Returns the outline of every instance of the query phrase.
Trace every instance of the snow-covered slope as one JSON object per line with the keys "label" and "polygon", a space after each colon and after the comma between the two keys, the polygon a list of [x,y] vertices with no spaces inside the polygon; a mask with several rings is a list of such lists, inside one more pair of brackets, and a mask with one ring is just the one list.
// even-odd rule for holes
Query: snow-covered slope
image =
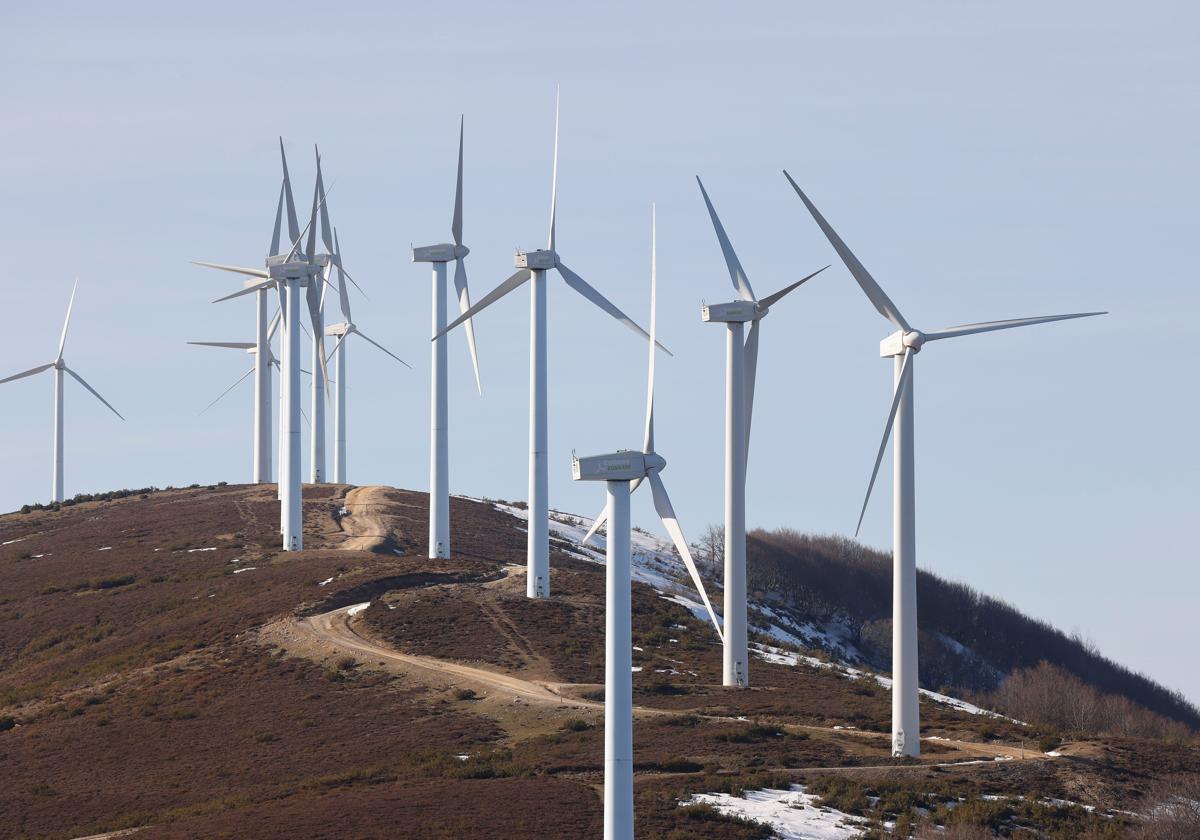
{"label": "snow-covered slope", "polygon": [[[864,658],[851,642],[852,632],[848,624],[836,620],[819,625],[790,614],[787,604],[780,601],[769,604],[751,599],[749,605],[752,636],[758,635],[751,645],[751,652],[762,660],[778,664],[834,669],[849,679],[873,678],[884,688],[891,689],[892,678],[868,670]],[[685,607],[701,620],[708,621],[706,610],[692,585],[685,569],[669,540],[635,529],[631,537],[633,578],[654,588],[661,597]],[[590,518],[552,510],[550,514],[550,536],[557,547],[585,560],[601,564],[605,563],[605,533],[597,533],[586,546],[581,542],[594,521]],[[930,700],[970,714],[1001,716],[959,699],[923,689],[922,694]],[[527,509],[495,502],[496,508],[523,521],[528,519]],[[709,597],[719,615],[721,602],[719,586],[712,582]],[[793,648],[825,651],[829,660],[804,654]]]}

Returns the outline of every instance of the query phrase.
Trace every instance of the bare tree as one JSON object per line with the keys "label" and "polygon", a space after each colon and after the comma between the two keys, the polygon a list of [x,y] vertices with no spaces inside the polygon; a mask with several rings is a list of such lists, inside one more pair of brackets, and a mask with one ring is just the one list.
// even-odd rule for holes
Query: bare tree
{"label": "bare tree", "polygon": [[1150,794],[1143,807],[1144,823],[1133,833],[1133,837],[1148,840],[1192,840],[1200,836],[1200,775],[1182,775],[1162,781]]}
{"label": "bare tree", "polygon": [[695,556],[702,571],[706,571],[711,578],[721,580],[723,575],[724,555],[724,527],[719,525],[709,525],[702,534],[699,540],[692,546]]}

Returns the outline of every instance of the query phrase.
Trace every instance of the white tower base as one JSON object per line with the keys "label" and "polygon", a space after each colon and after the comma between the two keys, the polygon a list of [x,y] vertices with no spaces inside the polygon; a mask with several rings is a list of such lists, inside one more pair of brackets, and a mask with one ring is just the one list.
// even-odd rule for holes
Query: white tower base
{"label": "white tower base", "polygon": [[745,485],[746,461],[744,355],[744,322],[732,321],[727,324],[727,342],[725,479],[724,612],[723,686],[743,687],[749,686],[746,583]]}
{"label": "white tower base", "polygon": [[633,779],[631,588],[630,482],[626,481],[608,481],[607,485],[607,505],[605,683],[604,840],[632,840],[634,833]]}
{"label": "white tower base", "polygon": [[428,556],[432,558],[450,557],[448,463],[447,336],[439,334],[446,328],[446,286],[447,264],[443,262],[432,262],[432,333],[434,337],[431,358],[431,434],[430,459],[429,539]]}
{"label": "white tower base", "polygon": [[64,469],[63,446],[64,435],[63,431],[64,421],[64,370],[60,367],[56,367],[54,372],[55,384],[54,409],[53,454],[52,502],[61,502],[64,498]]}
{"label": "white tower base", "polygon": [[[914,356],[910,360],[909,383],[898,409],[894,430],[893,561],[893,679],[892,702],[892,753],[896,756],[920,756],[919,725],[919,700],[917,630],[917,592],[915,538],[914,433]],[[896,355],[894,359],[895,387],[899,387],[904,355]]]}
{"label": "white tower base", "polygon": [[527,550],[527,596],[531,598],[548,598],[550,593],[549,571],[547,417],[546,270],[534,269],[530,280],[531,290],[530,395],[530,439]]}
{"label": "white tower base", "polygon": [[287,319],[285,323],[286,355],[284,363],[284,377],[287,382],[285,425],[287,443],[286,480],[282,482],[283,548],[287,551],[303,550],[302,519],[300,381],[300,310],[301,282],[293,277],[283,281],[286,292]]}

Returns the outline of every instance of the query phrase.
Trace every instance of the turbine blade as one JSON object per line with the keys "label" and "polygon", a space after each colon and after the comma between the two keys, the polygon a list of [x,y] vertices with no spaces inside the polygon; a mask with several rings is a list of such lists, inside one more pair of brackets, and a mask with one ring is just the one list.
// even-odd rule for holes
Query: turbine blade
{"label": "turbine blade", "polygon": [[200,411],[197,416],[201,416],[205,413],[226,395],[252,374],[253,374],[256,368],[252,368],[240,377]]}
{"label": "turbine blade", "polygon": [[411,369],[411,365],[410,365],[377,342],[372,339],[356,328],[354,332],[360,337],[376,347],[380,350],[407,367]]}
{"label": "turbine blade", "polygon": [[280,137],[280,148],[283,173],[283,181],[287,212],[289,235],[289,241],[294,242],[300,238],[299,228],[286,158],[282,137]]}
{"label": "turbine blade", "polygon": [[700,178],[696,176],[699,185],[712,222],[734,286],[741,297],[747,301],[754,301],[755,297],[743,268],[738,259]]}
{"label": "turbine blade", "polygon": [[647,477],[650,483],[655,507],[675,546],[679,552],[710,617],[719,639],[723,642],[721,627],[705,590],[702,579],[695,564],[657,469],[651,471]]}
{"label": "turbine blade", "polygon": [[894,392],[893,399],[886,423],[881,443],[875,460],[873,469],[856,528],[855,534],[856,538],[859,532],[884,453],[887,446],[902,397],[909,386],[913,355],[911,348],[906,348],[900,376]]}
{"label": "turbine blade", "polygon": [[321,238],[327,253],[333,254],[334,250],[334,244],[332,238],[332,230],[329,217],[321,166],[321,159],[318,150],[316,152],[317,174],[316,188],[321,197],[320,206],[320,216]]}
{"label": "turbine blade", "polygon": [[269,325],[267,336],[267,341],[270,342],[281,321],[283,311],[281,307],[278,307]]}
{"label": "turbine blade", "polygon": [[648,376],[646,414],[643,452],[648,453],[654,453],[654,398],[656,342],[656,209],[652,203],[652,229],[650,326],[648,349]]}
{"label": "turbine blade", "polygon": [[340,247],[340,243],[336,229],[334,231],[334,260],[338,275],[338,281],[339,303],[343,317],[347,323],[352,323],[350,305],[350,301],[346,284],[346,279],[347,275],[342,266]]}
{"label": "turbine blade", "polygon": [[276,281],[268,279],[262,282],[214,300],[213,303],[217,303],[222,302],[242,296],[257,292],[262,289],[272,287]]}
{"label": "turbine blade", "polygon": [[[456,261],[454,281],[458,297],[460,313],[467,313],[470,309],[470,299],[464,259],[460,258]],[[481,382],[474,329],[472,320],[468,318],[465,325],[466,336],[476,381],[478,394],[482,394]]]}
{"label": "turbine blade", "polygon": [[930,341],[1026,326],[1107,314],[1107,312],[1078,313],[1035,317],[976,323],[957,326],[925,333],[925,340]]}
{"label": "turbine blade", "polygon": [[552,196],[548,245],[548,250],[554,251],[556,244],[556,204],[558,157],[560,101],[560,88],[556,85],[556,103],[552,182]]}
{"label": "turbine blade", "polygon": [[264,269],[241,267],[193,260],[191,263],[198,266],[207,267],[229,272],[253,277],[266,278],[270,278],[270,272]]}
{"label": "turbine blade", "polygon": [[0,384],[6,383],[34,375],[41,372],[54,367],[56,363],[47,363],[20,373],[18,373],[0,380]]}
{"label": "turbine blade", "polygon": [[222,342],[200,341],[188,341],[187,344],[191,345],[234,349],[247,350],[256,348],[256,343],[252,342]]}
{"label": "turbine blade", "polygon": [[275,256],[279,250],[282,226],[282,217],[284,201],[284,185],[281,183],[280,193],[277,205],[277,209],[271,242],[268,253]]}
{"label": "turbine blade", "polygon": [[107,407],[122,420],[126,419],[77,373],[68,367],[64,365],[64,370],[74,378]]}
{"label": "turbine blade", "polygon": [[520,286],[530,279],[531,273],[528,269],[520,269],[488,293],[459,317],[439,333],[433,337],[435,339],[445,334],[460,324],[469,320],[489,305]]}
{"label": "turbine blade", "polygon": [[766,309],[773,305],[804,283],[831,266],[828,265],[806,276],[800,280],[763,299],[759,303],[761,308]]}
{"label": "turbine blade", "polygon": [[745,345],[744,354],[743,382],[744,390],[744,417],[745,457],[748,462],[748,454],[750,442],[759,342],[759,334],[761,319],[757,319],[752,322]]}
{"label": "turbine blade", "polygon": [[[584,297],[641,336],[650,341],[650,335],[640,326],[626,315],[594,288],[559,261],[556,266],[560,274],[568,285]],[[660,343],[655,342],[657,346],[672,355],[670,351]]]}
{"label": "turbine blade", "polygon": [[306,260],[311,263],[315,256],[318,219],[318,212],[325,207],[325,195],[319,178],[314,185],[314,191],[310,219],[306,227],[308,237],[305,252]]}
{"label": "turbine blade", "polygon": [[[313,212],[310,219],[300,233],[293,241],[290,249],[284,261],[290,261],[298,252],[299,246],[305,235],[314,227],[316,219],[316,211],[319,207],[324,205],[326,197],[333,190],[333,183],[324,191],[324,195],[317,202],[314,194],[314,205]],[[310,246],[306,254],[306,260],[312,263],[312,256],[308,254],[315,255],[315,240],[310,236]]]}
{"label": "turbine blade", "polygon": [[60,339],[57,359],[61,360],[64,352],[73,306],[78,284],[78,278],[74,283],[63,328]]}
{"label": "turbine blade", "polygon": [[460,117],[460,133],[455,201],[452,223],[452,233],[454,242],[457,246],[462,246],[463,178],[463,155],[464,133],[464,120]]}
{"label": "turbine blade", "polygon": [[785,169],[784,174],[815,220],[875,308],[898,328],[907,332],[911,329],[895,305],[828,223]]}
{"label": "turbine blade", "polygon": [[[580,545],[586,545],[604,524],[607,518],[607,505],[606,505],[595,518],[592,525],[587,532],[581,541]],[[632,485],[630,491],[632,494]]]}

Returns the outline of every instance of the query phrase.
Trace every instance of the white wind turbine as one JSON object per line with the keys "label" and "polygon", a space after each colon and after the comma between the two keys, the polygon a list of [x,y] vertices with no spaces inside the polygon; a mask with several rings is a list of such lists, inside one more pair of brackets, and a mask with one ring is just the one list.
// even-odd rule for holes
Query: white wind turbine
{"label": "white wind turbine", "polygon": [[53,451],[52,502],[61,502],[64,498],[64,461],[63,450],[64,428],[64,372],[72,377],[122,420],[123,416],[77,373],[66,364],[63,356],[78,282],[76,281],[72,291],[58,349],[58,353],[55,360],[0,380],[1,384],[31,376],[52,368],[55,372]]}
{"label": "white wind turbine", "polygon": [[566,284],[585,298],[645,338],[650,338],[645,331],[562,262],[556,250],[556,206],[558,139],[558,108],[556,100],[555,134],[551,208],[548,248],[527,252],[518,252],[515,258],[516,272],[488,293],[436,336],[435,340],[526,282],[531,280],[530,343],[530,430],[527,566],[527,596],[533,598],[549,598],[549,516],[547,448],[547,399],[546,314],[547,272],[557,270]]}
{"label": "white wind turbine", "polygon": [[[702,318],[705,322],[726,324],[727,335],[725,446],[724,577],[724,617],[723,685],[744,687],[749,685],[748,618],[746,584],[746,529],[745,500],[747,465],[758,355],[760,324],[772,306],[827,266],[762,299],[757,298],[701,181],[697,179],[732,281],[740,299],[732,302],[702,306]],[[745,336],[745,325],[750,322],[749,335]]]}
{"label": "white wind turbine", "polygon": [[[281,502],[281,528],[284,550],[290,551],[303,549],[302,519],[300,421],[300,335],[302,325],[300,315],[300,288],[324,282],[326,267],[315,259],[315,236],[310,235],[303,256],[298,251],[305,233],[315,230],[318,212],[324,205],[324,198],[315,195],[310,220],[303,231],[295,231],[297,226],[289,178],[284,158],[284,188],[290,232],[296,232],[287,254],[268,257],[266,270],[202,262],[196,264],[258,278],[239,291],[213,301],[218,302],[273,288],[277,289],[281,304],[281,385],[279,494]],[[317,316],[313,304],[313,294],[308,294],[308,307],[316,335]],[[324,363],[324,354],[318,354],[321,367]]]}
{"label": "white wind turbine", "polygon": [[968,335],[1105,314],[1098,311],[974,323],[927,332],[913,329],[885,293],[786,171],[785,176],[875,308],[896,327],[896,331],[880,342],[880,357],[893,357],[894,395],[856,529],[857,536],[890,435],[895,427],[893,490],[893,629],[892,755],[920,755],[916,552],[915,547],[914,416],[913,371],[915,356],[927,342]]}
{"label": "white wind turbine", "polygon": [[656,257],[652,209],[652,254],[650,335],[644,451],[624,451],[589,457],[572,457],[573,480],[604,481],[607,487],[606,517],[609,523],[606,545],[605,716],[604,835],[607,840],[632,840],[634,835],[632,718],[631,545],[630,494],[644,480],[649,481],[656,510],[683,560],[720,636],[721,631],[660,476],[667,462],[654,451],[654,399],[656,296]]}
{"label": "white wind turbine", "polygon": [[[463,209],[463,125],[460,120],[460,132],[455,200],[451,229],[454,243],[419,247],[412,249],[413,262],[432,262],[432,331],[434,335],[431,357],[431,412],[429,557],[450,557],[449,507],[447,337],[441,334],[446,326],[447,263],[453,260],[455,264],[454,282],[461,314],[470,310],[470,300],[464,260],[470,250],[462,243]],[[468,318],[465,325],[468,346],[474,370],[477,390],[482,394],[473,324]]]}
{"label": "white wind turbine", "polygon": [[352,320],[350,300],[346,283],[349,275],[343,270],[339,240],[335,229],[333,238],[332,263],[338,275],[339,303],[344,321],[325,328],[325,334],[336,339],[334,348],[329,355],[335,359],[334,420],[334,483],[347,483],[347,419],[346,398],[347,376],[347,339],[352,335],[356,335],[397,361],[411,369],[409,364],[361,331]]}

